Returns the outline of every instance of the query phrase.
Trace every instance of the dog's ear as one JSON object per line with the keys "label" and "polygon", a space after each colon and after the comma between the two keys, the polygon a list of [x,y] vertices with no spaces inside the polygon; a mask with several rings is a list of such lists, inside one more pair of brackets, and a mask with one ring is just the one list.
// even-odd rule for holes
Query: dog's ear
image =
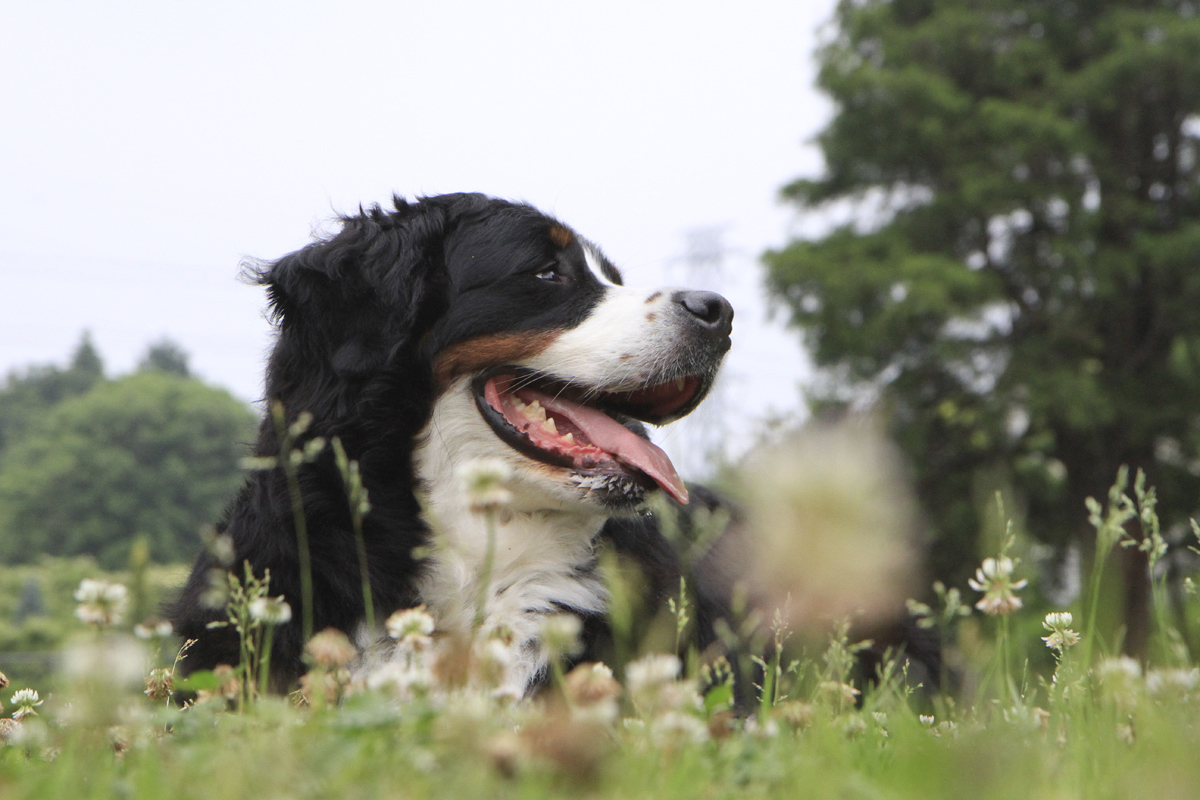
{"label": "dog's ear", "polygon": [[375,207],[343,218],[339,233],[274,261],[251,268],[250,279],[267,287],[272,317],[279,326],[281,345],[286,339],[299,346],[310,360],[321,360],[345,379],[374,373],[395,351],[409,349],[443,312],[445,304],[444,240],[457,218],[480,208],[486,199],[476,195],[451,195],[410,202],[395,196],[393,211]]}

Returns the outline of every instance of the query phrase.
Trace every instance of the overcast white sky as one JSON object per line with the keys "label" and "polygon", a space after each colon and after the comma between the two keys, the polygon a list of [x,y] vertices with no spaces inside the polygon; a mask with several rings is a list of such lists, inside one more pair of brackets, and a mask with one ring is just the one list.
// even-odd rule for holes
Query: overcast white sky
{"label": "overcast white sky", "polygon": [[806,371],[795,336],[765,324],[757,256],[803,223],[776,202],[778,187],[795,176],[820,172],[820,155],[808,142],[829,118],[830,105],[813,90],[815,30],[832,15],[834,0],[711,2],[310,2],[31,2],[0,0],[5,34],[0,69],[0,374],[32,363],[63,362],[85,328],[91,331],[111,375],[131,370],[149,342],[167,335],[188,350],[195,372],[248,400],[258,399],[269,334],[261,291],[237,282],[242,257],[273,258],[302,246],[337,213],[404,195],[472,190],[532,202],[599,243],[635,285],[690,283],[685,258],[690,230],[719,227],[728,253],[723,274],[704,283],[727,294],[737,307],[733,352],[727,365],[722,413],[754,418],[799,407],[797,385]]}

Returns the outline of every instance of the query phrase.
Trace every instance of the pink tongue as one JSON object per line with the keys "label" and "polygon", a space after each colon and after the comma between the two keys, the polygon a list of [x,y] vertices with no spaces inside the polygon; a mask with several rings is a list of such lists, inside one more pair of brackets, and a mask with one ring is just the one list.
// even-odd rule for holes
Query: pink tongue
{"label": "pink tongue", "polygon": [[560,396],[554,397],[530,390],[523,390],[521,394],[535,395],[540,404],[549,411],[566,417],[578,427],[592,443],[620,460],[639,469],[657,482],[659,486],[680,504],[687,504],[689,500],[687,489],[666,453],[651,442],[637,435],[607,415],[595,409],[575,403]]}

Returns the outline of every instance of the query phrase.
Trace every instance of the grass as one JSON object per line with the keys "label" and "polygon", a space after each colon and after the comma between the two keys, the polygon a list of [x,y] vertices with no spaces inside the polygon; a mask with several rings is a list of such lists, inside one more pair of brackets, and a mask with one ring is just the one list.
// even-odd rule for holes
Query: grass
{"label": "grass", "polygon": [[[417,626],[395,631],[406,671],[371,682],[352,678],[336,635],[310,650],[311,671],[303,693],[281,698],[256,691],[261,673],[201,676],[191,688],[200,690],[200,702],[182,710],[161,690],[149,699],[136,679],[150,667],[171,668],[147,655],[117,655],[130,638],[118,625],[95,623],[70,645],[73,653],[32,714],[0,726],[0,798],[294,798],[597,797],[1080,798],[1193,797],[1200,789],[1200,673],[1187,655],[1165,585],[1156,586],[1153,660],[1145,665],[1117,658],[1093,629],[1102,575],[1093,574],[1071,620],[1022,605],[1027,574],[1006,534],[999,551],[980,567],[971,590],[939,587],[939,608],[910,604],[927,622],[960,640],[970,691],[930,699],[912,686],[901,662],[893,661],[861,696],[847,682],[856,646],[841,623],[820,644],[797,651],[785,615],[777,614],[758,642],[769,679],[745,719],[730,713],[727,674],[719,663],[702,671],[693,658],[680,678],[673,658],[640,651],[635,641],[622,646],[638,660],[609,671],[589,666],[561,676],[541,698],[513,703],[491,693],[503,664],[503,635],[481,628],[473,641],[438,650]],[[1105,507],[1091,508],[1100,541],[1108,549],[1131,545],[1161,558],[1152,492],[1137,479],[1131,497],[1123,474]],[[255,652],[269,656],[270,625],[254,625],[250,599],[244,593],[237,611]],[[673,602],[669,644],[689,622],[685,585]],[[1200,611],[1195,593],[1184,593],[1183,620],[1193,626]],[[10,720],[14,710],[15,683],[0,693]],[[981,600],[996,614],[986,617],[970,605]],[[250,596],[266,597],[267,588],[250,584]],[[1096,571],[1105,569],[1107,551],[1096,559]]]}

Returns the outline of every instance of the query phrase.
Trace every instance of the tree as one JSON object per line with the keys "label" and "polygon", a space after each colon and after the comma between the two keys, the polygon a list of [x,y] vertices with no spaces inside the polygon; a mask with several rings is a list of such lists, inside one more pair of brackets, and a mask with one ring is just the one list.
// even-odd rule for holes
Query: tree
{"label": "tree", "polygon": [[90,331],[84,331],[80,341],[72,355],[70,367],[66,374],[75,378],[70,384],[80,392],[85,391],[104,377],[103,372],[103,363],[92,341]]}
{"label": "tree", "polygon": [[178,375],[182,377],[192,377],[188,363],[188,354],[175,342],[167,338],[163,338],[149,346],[138,366],[138,371],[158,371]]}
{"label": "tree", "polygon": [[66,370],[53,365],[34,366],[21,373],[11,372],[0,390],[0,459],[5,447],[27,429],[36,417],[63,400],[85,393],[104,378],[102,362],[92,342],[90,334],[86,330],[71,357],[70,365]]}
{"label": "tree", "polygon": [[[783,196],[803,209],[855,207],[871,223],[840,228],[816,241],[798,241],[766,256],[770,285],[791,311],[826,379],[813,398],[819,409],[873,397],[916,467],[920,495],[936,530],[935,569],[943,579],[961,582],[978,557],[981,501],[992,489],[1010,486],[1022,500],[1031,533],[1059,547],[1092,543],[1083,500],[1104,497],[1121,464],[1146,470],[1177,530],[1200,497],[1200,268],[1200,19],[1192,2],[1072,0],[841,0],[833,34],[819,52],[819,84],[836,101],[836,116],[818,138],[827,165],[822,177],[790,183]],[[1126,551],[1127,647],[1138,652],[1144,643],[1146,571],[1137,551]]]}
{"label": "tree", "polygon": [[241,480],[237,462],[254,430],[254,414],[226,392],[180,376],[159,372],[146,372],[100,384],[89,393],[62,402],[40,418],[31,431],[14,443],[0,468],[0,556],[9,562],[26,563],[40,554],[95,556],[105,567],[124,566],[136,536],[145,535],[153,558],[160,562],[185,560],[195,553],[199,527],[215,521]]}

